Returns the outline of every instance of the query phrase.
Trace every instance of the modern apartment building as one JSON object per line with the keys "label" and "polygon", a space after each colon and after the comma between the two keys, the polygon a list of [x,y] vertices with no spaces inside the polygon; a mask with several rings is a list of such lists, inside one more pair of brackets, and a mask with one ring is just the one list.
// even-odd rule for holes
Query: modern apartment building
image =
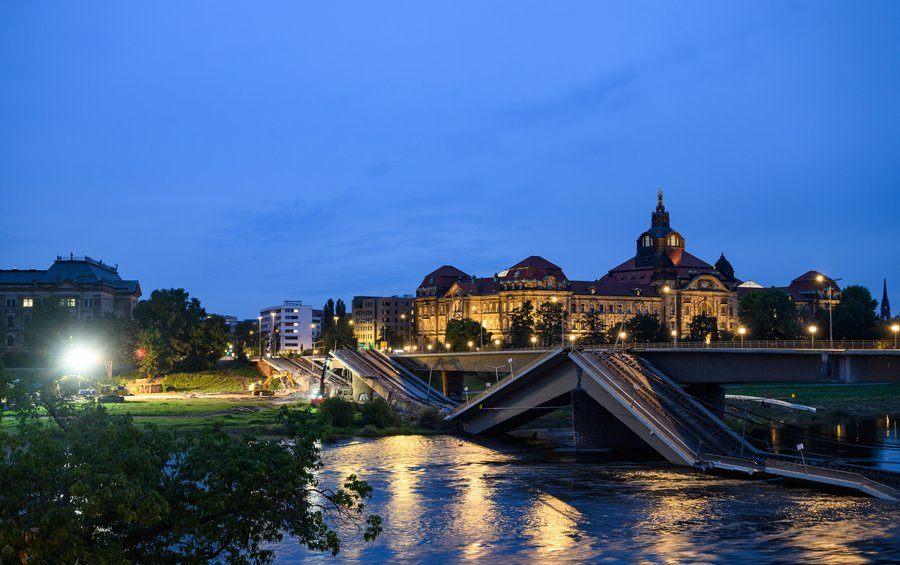
{"label": "modern apartment building", "polygon": [[370,296],[357,296],[352,299],[352,319],[354,323],[354,332],[361,348],[375,349],[388,348],[396,349],[405,347],[413,344],[412,340],[415,333],[416,322],[415,315],[415,297],[408,295],[403,296],[380,297]]}
{"label": "modern apartment building", "polygon": [[268,355],[278,355],[292,352],[299,353],[310,349],[314,349],[315,343],[321,329],[322,310],[318,310],[304,304],[298,300],[286,300],[283,304],[262,308],[258,317],[258,331],[265,341],[263,345],[263,351]]}

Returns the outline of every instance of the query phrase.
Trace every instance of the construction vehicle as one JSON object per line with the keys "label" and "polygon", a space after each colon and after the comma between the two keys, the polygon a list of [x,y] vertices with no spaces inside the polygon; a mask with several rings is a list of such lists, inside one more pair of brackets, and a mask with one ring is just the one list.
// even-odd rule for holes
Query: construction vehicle
{"label": "construction vehicle", "polygon": [[128,394],[127,390],[124,386],[108,385],[101,385],[95,398],[98,403],[122,403],[126,401],[124,397]]}
{"label": "construction vehicle", "polygon": [[283,372],[274,372],[267,377],[264,381],[261,380],[250,384],[248,388],[252,395],[262,397],[274,396],[274,389],[296,389],[301,387],[290,372],[285,371]]}

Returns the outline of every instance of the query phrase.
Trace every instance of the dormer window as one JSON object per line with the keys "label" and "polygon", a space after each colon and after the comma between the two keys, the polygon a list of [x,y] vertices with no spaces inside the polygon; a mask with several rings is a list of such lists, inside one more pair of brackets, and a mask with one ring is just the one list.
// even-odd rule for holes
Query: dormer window
{"label": "dormer window", "polygon": [[652,244],[652,240],[650,236],[648,235],[644,235],[642,239],[642,246],[645,247],[650,247]]}
{"label": "dormer window", "polygon": [[675,247],[679,245],[679,238],[675,235],[670,235],[669,238],[668,245],[672,247]]}

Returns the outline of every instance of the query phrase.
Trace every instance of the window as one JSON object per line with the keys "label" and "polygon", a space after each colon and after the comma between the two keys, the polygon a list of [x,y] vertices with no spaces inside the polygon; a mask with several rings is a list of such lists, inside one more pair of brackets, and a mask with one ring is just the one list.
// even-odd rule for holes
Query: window
{"label": "window", "polygon": [[93,308],[94,304],[94,299],[92,298],[87,298],[83,300],[83,306],[86,308]]}
{"label": "window", "polygon": [[32,308],[33,306],[33,299],[31,298],[24,298],[23,301],[23,307],[26,308]]}
{"label": "window", "polygon": [[6,307],[9,308],[15,308],[16,306],[16,299],[14,298],[7,298],[6,301]]}
{"label": "window", "polygon": [[15,326],[15,315],[11,314],[7,316],[7,322],[6,324],[8,328],[14,328]]}
{"label": "window", "polygon": [[13,347],[15,344],[15,340],[14,336],[10,335],[8,335],[6,339],[6,343],[7,347]]}
{"label": "window", "polygon": [[74,298],[62,298],[58,300],[61,307],[67,307],[74,308],[76,305],[76,299]]}
{"label": "window", "polygon": [[651,239],[649,235],[645,235],[642,240],[643,246],[646,247],[650,247],[651,245]]}

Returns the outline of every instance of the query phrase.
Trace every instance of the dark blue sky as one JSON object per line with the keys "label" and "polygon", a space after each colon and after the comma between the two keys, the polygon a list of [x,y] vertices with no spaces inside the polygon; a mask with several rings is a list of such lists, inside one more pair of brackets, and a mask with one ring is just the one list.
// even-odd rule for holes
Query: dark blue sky
{"label": "dark blue sky", "polygon": [[485,277],[535,253],[560,264],[571,279],[594,279],[634,253],[634,239],[648,226],[659,186],[689,251],[712,263],[723,250],[741,278],[777,286],[812,268],[869,287],[879,300],[884,276],[900,306],[900,265],[896,245],[900,223],[900,2],[619,2],[300,3],[296,2],[80,2],[5,2],[0,5],[0,268],[47,268],[57,254],[86,254],[119,265],[122,276],[140,280],[146,296],[155,288],[184,287],[214,312],[252,318],[259,307],[294,298],[318,306],[329,296],[413,293],[424,274],[445,263]]}

